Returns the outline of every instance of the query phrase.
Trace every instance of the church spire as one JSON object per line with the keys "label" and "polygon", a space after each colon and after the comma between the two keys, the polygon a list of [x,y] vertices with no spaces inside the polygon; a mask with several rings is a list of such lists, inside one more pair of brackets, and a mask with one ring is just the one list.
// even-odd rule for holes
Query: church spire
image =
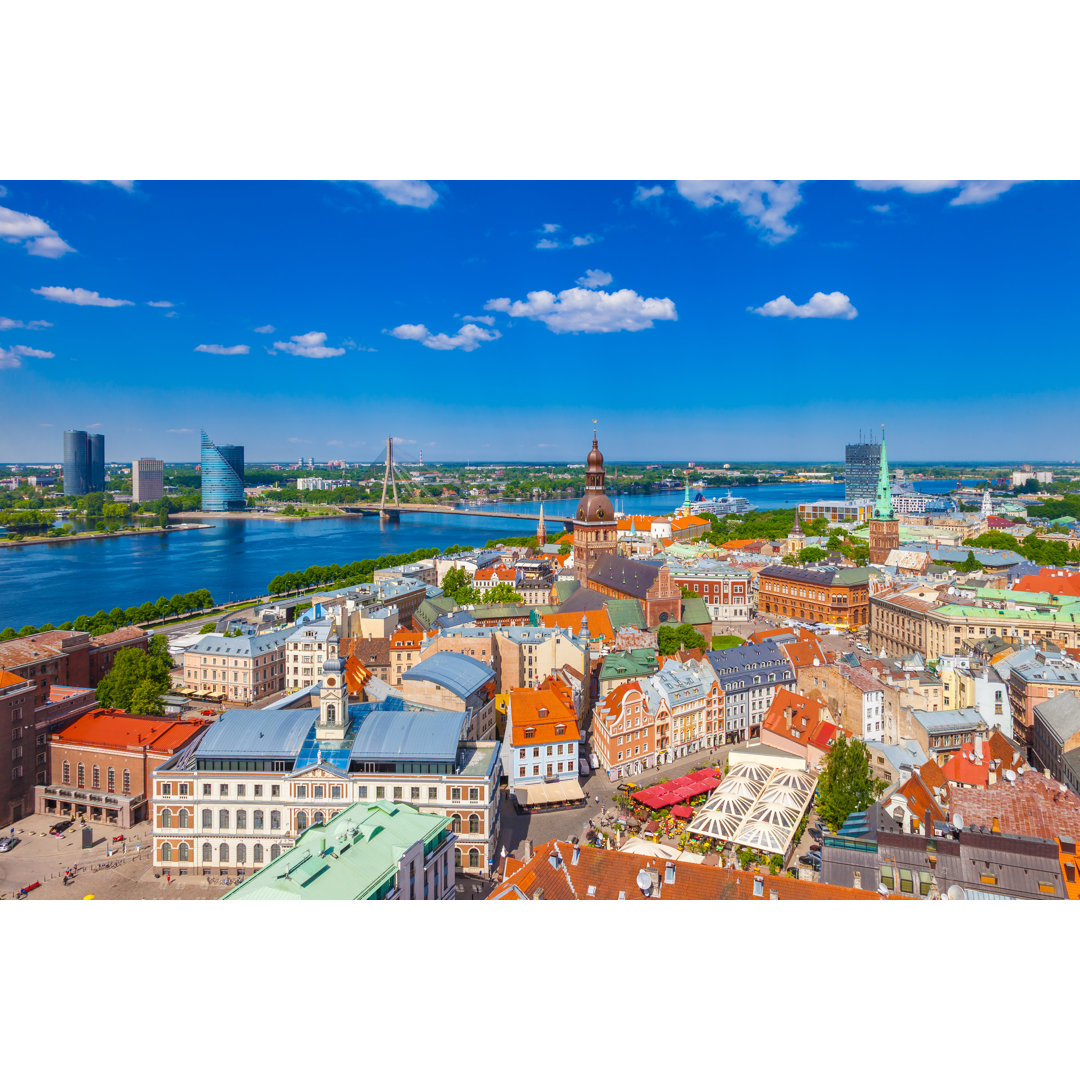
{"label": "church spire", "polygon": [[546,545],[547,541],[546,525],[544,517],[543,500],[540,501],[540,510],[539,521],[537,529],[537,537],[538,545],[541,549]]}
{"label": "church spire", "polygon": [[889,473],[886,450],[884,426],[882,424],[882,440],[880,450],[880,466],[874,517],[885,520],[891,520],[893,516],[893,511]]}

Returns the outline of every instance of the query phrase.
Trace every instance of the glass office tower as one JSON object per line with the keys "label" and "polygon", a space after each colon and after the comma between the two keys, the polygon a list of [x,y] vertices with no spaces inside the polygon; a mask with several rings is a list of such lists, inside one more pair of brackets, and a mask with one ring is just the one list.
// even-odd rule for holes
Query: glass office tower
{"label": "glass office tower", "polygon": [[89,456],[89,479],[90,483],[89,490],[93,492],[105,492],[104,443],[104,435],[95,433],[88,436]]}
{"label": "glass office tower", "polygon": [[90,451],[87,433],[82,430],[66,430],[63,436],[63,490],[65,495],[81,496],[86,494],[91,490]]}
{"label": "glass office tower", "polygon": [[880,468],[881,444],[869,443],[858,443],[846,445],[845,468],[845,500],[875,500],[877,496],[878,477]]}
{"label": "glass office tower", "polygon": [[247,507],[244,492],[244,446],[226,445],[218,446],[202,431],[201,466],[201,503],[203,511],[226,511],[243,510]]}

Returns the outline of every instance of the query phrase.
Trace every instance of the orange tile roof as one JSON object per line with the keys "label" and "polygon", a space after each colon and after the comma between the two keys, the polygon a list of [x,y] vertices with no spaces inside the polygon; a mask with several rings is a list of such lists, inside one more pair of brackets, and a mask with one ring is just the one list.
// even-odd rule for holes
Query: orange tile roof
{"label": "orange tile roof", "polygon": [[355,654],[350,654],[345,659],[345,665],[346,685],[349,692],[357,695],[373,676],[372,672],[362,664]]}
{"label": "orange tile roof", "polygon": [[947,787],[947,781],[941,769],[932,758],[925,763],[917,767],[919,775],[923,778],[924,782],[936,793],[941,787]]}
{"label": "orange tile roof", "polygon": [[418,632],[404,629],[399,629],[390,636],[390,650],[416,649],[422,647],[424,634]]}
{"label": "orange tile roof", "polygon": [[733,551],[747,548],[753,545],[758,545],[768,542],[763,538],[751,538],[753,539],[733,540],[725,542],[722,546],[725,550]]}
{"label": "orange tile roof", "polygon": [[632,524],[635,530],[639,532],[650,533],[652,522],[659,519],[657,517],[646,515],[636,515],[618,519],[617,523],[617,527],[620,532],[630,532]]}
{"label": "orange tile roof", "polygon": [[64,744],[85,745],[109,749],[143,748],[158,754],[172,754],[203,729],[203,724],[166,717],[157,717],[129,714],[116,710],[99,708],[92,710],[73,721],[52,737],[52,741]]}
{"label": "orange tile roof", "polygon": [[[508,709],[512,719],[511,746],[518,746],[554,742],[561,740],[580,741],[580,736],[570,688],[557,680],[546,680],[542,689],[516,688],[510,691]],[[560,735],[557,730],[560,725],[564,729]],[[525,734],[527,730],[534,732],[530,737]]]}
{"label": "orange tile roof", "polygon": [[496,566],[478,569],[474,575],[474,581],[485,581],[495,579],[502,581],[515,582],[517,576],[516,572],[512,567]]}
{"label": "orange tile roof", "polygon": [[1080,573],[1064,573],[1043,568],[1039,573],[1032,575],[1027,575],[1018,580],[1014,587],[1014,591],[1025,592],[1049,592],[1057,595],[1080,596]]}
{"label": "orange tile roof", "polygon": [[822,703],[796,694],[782,687],[777,690],[763,723],[763,727],[778,735],[797,743],[803,747],[812,746],[827,752],[830,741],[836,736],[837,726],[821,718]]}
{"label": "orange tile roof", "polygon": [[947,782],[972,786],[983,787],[987,786],[990,769],[990,760],[984,751],[981,763],[974,761],[974,744],[970,742],[963,744],[960,750],[952,754],[940,769]]}
{"label": "orange tile roof", "polygon": [[0,669],[0,688],[10,687],[22,684],[28,684],[29,680]]}
{"label": "orange tile roof", "polygon": [[621,684],[608,693],[603,700],[602,708],[613,711],[618,710],[621,706],[623,697],[631,691],[641,692],[640,684],[637,680],[633,680],[626,683]]}
{"label": "orange tile roof", "polygon": [[946,812],[933,793],[919,774],[914,774],[897,790],[906,799],[909,810],[914,817],[921,823],[924,819],[926,811],[930,810],[933,820],[947,820]]}
{"label": "orange tile roof", "polygon": [[608,643],[614,640],[615,633],[606,609],[567,613],[553,613],[540,615],[540,624],[546,627],[558,627],[577,634],[581,628],[582,617],[586,619],[590,638],[603,640]]}
{"label": "orange tile roof", "polygon": [[[644,899],[636,880],[640,870],[655,870],[659,879],[659,900],[755,900],[755,878],[760,878],[762,899],[769,900],[773,891],[779,900],[880,900],[876,892],[798,880],[785,875],[723,869],[719,866],[679,861],[672,864],[675,880],[665,883],[667,864],[663,858],[584,846],[578,849],[576,863],[574,848],[569,842],[554,840],[537,847],[532,858],[521,865],[515,860],[505,859],[501,868],[501,882],[489,896],[490,901],[504,899],[507,893],[515,893],[518,899],[573,900]],[[558,866],[552,864],[553,856],[558,856]]]}
{"label": "orange tile roof", "polygon": [[704,526],[710,526],[711,522],[705,519],[692,514],[689,514],[684,516],[680,515],[672,520],[672,529],[682,529],[699,525]]}

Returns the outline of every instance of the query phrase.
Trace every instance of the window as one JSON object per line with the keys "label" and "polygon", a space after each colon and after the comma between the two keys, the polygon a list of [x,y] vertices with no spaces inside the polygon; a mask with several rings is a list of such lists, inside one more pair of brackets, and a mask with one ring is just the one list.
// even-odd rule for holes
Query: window
{"label": "window", "polygon": [[526,755],[526,752],[524,748],[523,748],[519,750],[519,759],[524,759]]}
{"label": "window", "polygon": [[416,786],[410,787],[410,797],[411,801],[416,802],[420,801],[420,787]]}
{"label": "window", "polygon": [[262,863],[264,860],[264,852],[262,844],[255,844],[253,848],[253,863]]}
{"label": "window", "polygon": [[186,862],[190,861],[190,850],[189,845],[185,842],[183,842],[179,845],[177,854],[179,862]]}
{"label": "window", "polygon": [[271,830],[277,830],[281,828],[281,815],[280,811],[275,810],[270,813],[270,826]]}
{"label": "window", "polygon": [[473,802],[479,801],[480,797],[480,789],[477,787],[470,787],[469,790],[469,800]]}
{"label": "window", "polygon": [[480,833],[480,817],[476,814],[471,814],[469,818],[469,833]]}
{"label": "window", "polygon": [[451,802],[461,802],[461,787],[452,787],[451,790]]}
{"label": "window", "polygon": [[160,826],[163,828],[172,828],[172,812],[167,808],[161,812],[160,821]]}
{"label": "window", "polygon": [[927,871],[918,871],[919,883],[919,887],[920,895],[924,897],[929,895],[932,887],[932,875]]}
{"label": "window", "polygon": [[367,799],[367,785],[360,785],[358,788],[358,799]]}
{"label": "window", "polygon": [[253,786],[253,792],[255,798],[261,798],[263,793],[263,785],[259,784]]}
{"label": "window", "polygon": [[438,797],[438,792],[437,788],[433,787],[428,787],[428,801],[437,801]]}
{"label": "window", "polygon": [[253,820],[252,824],[253,830],[258,831],[262,830],[264,826],[264,816],[263,811],[257,810],[253,812]]}
{"label": "window", "polygon": [[246,796],[246,784],[237,784],[237,797],[242,798]]}
{"label": "window", "polygon": [[301,799],[307,799],[307,784],[301,784],[296,786],[296,798]]}
{"label": "window", "polygon": [[519,774],[518,772],[519,777],[524,777],[526,774],[526,766],[520,766],[519,769]]}
{"label": "window", "polygon": [[332,785],[330,789],[330,795],[331,799],[340,800],[342,796],[342,790],[341,785]]}
{"label": "window", "polygon": [[324,823],[324,814],[321,810],[314,813],[312,820],[312,825],[319,825]]}
{"label": "window", "polygon": [[893,891],[895,887],[894,874],[893,866],[889,864],[882,864],[880,867],[880,875],[881,883],[884,884],[889,891]]}
{"label": "window", "polygon": [[271,785],[271,798],[278,798],[280,795],[280,785]]}
{"label": "window", "polygon": [[455,865],[455,869],[458,870],[462,868],[462,857],[461,850],[455,846],[454,853]]}
{"label": "window", "polygon": [[230,827],[229,816],[229,811],[225,809],[221,809],[219,812],[219,829],[227,829]]}
{"label": "window", "polygon": [[212,785],[207,783],[202,784],[202,795],[206,797],[210,796],[212,792]]}
{"label": "window", "polygon": [[161,794],[164,796],[171,796],[171,784],[167,783],[161,784]]}
{"label": "window", "polygon": [[241,843],[237,845],[236,854],[236,861],[238,864],[242,864],[246,862],[246,848],[245,844]]}
{"label": "window", "polygon": [[246,822],[247,815],[245,810],[238,810],[236,813],[236,827],[237,831],[241,831],[246,830],[247,824],[247,820]]}
{"label": "window", "polygon": [[107,771],[107,791],[111,793],[115,792],[115,769],[110,766]]}
{"label": "window", "polygon": [[903,868],[898,868],[900,883],[900,892],[904,894],[913,894],[914,888],[913,874],[909,869]]}
{"label": "window", "polygon": [[178,827],[183,829],[190,828],[190,812],[185,808],[180,810],[178,817]]}
{"label": "window", "polygon": [[312,797],[315,799],[321,799],[325,797],[325,789],[324,785],[314,785]]}
{"label": "window", "polygon": [[227,798],[229,795],[229,784],[219,784],[219,797]]}
{"label": "window", "polygon": [[273,844],[271,848],[270,854],[271,860],[276,859],[280,857],[281,850],[281,846],[278,844]]}
{"label": "window", "polygon": [[209,842],[202,844],[202,863],[208,863],[212,862],[213,854],[212,846]]}
{"label": "window", "polygon": [[394,801],[398,801],[402,799],[403,788],[400,786],[394,786],[393,791],[393,797]]}
{"label": "window", "polygon": [[480,864],[480,850],[474,847],[469,850],[469,868],[479,868]]}
{"label": "window", "polygon": [[451,819],[452,823],[452,829],[454,833],[459,834],[461,833],[462,818],[459,814],[454,814]]}
{"label": "window", "polygon": [[70,784],[70,764],[66,759],[62,766],[62,782],[66,785]]}
{"label": "window", "polygon": [[385,798],[385,786],[380,785],[376,785],[376,799],[380,800]]}
{"label": "window", "polygon": [[98,790],[100,787],[100,770],[99,766],[95,764],[92,768],[92,786],[93,790]]}
{"label": "window", "polygon": [[308,827],[308,821],[306,811],[299,811],[296,815],[296,828],[298,832],[301,832]]}
{"label": "window", "polygon": [[212,828],[212,810],[203,808],[201,820],[203,829],[208,829]]}
{"label": "window", "polygon": [[160,857],[162,862],[169,862],[172,858],[172,851],[171,844],[167,842],[162,844],[160,851]]}

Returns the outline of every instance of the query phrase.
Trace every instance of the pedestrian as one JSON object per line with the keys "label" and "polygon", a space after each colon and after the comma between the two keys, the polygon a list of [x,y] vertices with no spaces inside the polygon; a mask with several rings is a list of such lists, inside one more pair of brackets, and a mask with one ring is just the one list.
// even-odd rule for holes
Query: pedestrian
{"label": "pedestrian", "polygon": [[166,876],[167,884],[171,883],[171,873],[167,872]]}

